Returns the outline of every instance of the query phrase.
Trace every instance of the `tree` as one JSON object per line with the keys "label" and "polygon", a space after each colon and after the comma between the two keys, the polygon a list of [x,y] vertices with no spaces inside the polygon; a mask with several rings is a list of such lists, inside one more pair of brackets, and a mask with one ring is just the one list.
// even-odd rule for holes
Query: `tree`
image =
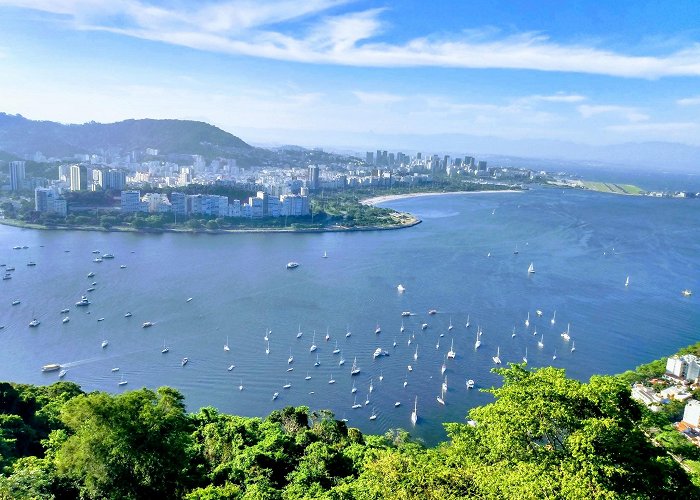
{"label": "tree", "polygon": [[186,416],[182,395],[173,389],[161,388],[155,392],[143,389],[112,397],[104,393],[93,393],[76,397],[66,404],[61,413],[62,420],[72,434],[55,455],[59,474],[78,481],[82,496],[90,498],[171,498],[181,496],[184,490],[188,460],[187,449],[190,442],[188,420]]}

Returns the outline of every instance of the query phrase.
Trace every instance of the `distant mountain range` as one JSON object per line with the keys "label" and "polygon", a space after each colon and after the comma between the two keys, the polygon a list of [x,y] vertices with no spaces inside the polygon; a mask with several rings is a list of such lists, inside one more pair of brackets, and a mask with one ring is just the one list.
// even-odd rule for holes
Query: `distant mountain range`
{"label": "distant mountain range", "polygon": [[117,150],[128,151],[154,148],[165,154],[201,154],[207,156],[224,156],[237,152],[250,154],[254,148],[239,138],[216,127],[203,122],[180,120],[133,119],[115,123],[105,124],[92,122],[78,125],[66,125],[49,121],[36,121],[27,119],[19,115],[10,115],[0,112],[0,150],[19,156],[40,152],[49,157],[62,157],[78,153],[93,153],[103,150]]}

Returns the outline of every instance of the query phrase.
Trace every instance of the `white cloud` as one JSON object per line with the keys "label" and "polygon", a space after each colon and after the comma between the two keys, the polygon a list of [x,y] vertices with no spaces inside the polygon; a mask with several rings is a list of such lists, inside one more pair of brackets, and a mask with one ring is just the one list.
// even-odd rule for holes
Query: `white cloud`
{"label": "white cloud", "polygon": [[395,94],[380,92],[375,92],[353,91],[352,93],[362,104],[376,104],[380,105],[396,103],[404,100],[405,97]]}
{"label": "white cloud", "polygon": [[585,118],[590,118],[602,114],[615,114],[623,117],[632,122],[640,122],[648,120],[650,118],[647,114],[640,112],[637,108],[617,105],[581,105],[577,107],[578,112]]}
{"label": "white cloud", "polygon": [[689,106],[700,105],[700,96],[695,96],[693,97],[683,98],[676,101],[678,105],[683,106]]}
{"label": "white cloud", "polygon": [[[404,43],[390,43],[377,40],[382,33],[381,9],[360,10],[340,15],[328,15],[332,8],[352,0],[282,0],[259,2],[248,0],[221,1],[192,7],[182,2],[175,2],[168,6],[154,6],[138,0],[0,0],[0,4],[28,8],[68,17],[80,29],[109,31],[133,37],[157,41],[209,51],[300,62],[354,66],[389,67],[426,67],[495,68],[584,73],[637,78],[656,78],[668,76],[700,76],[700,44],[696,43],[685,48],[662,56],[633,56],[593,46],[560,44],[539,33],[525,33],[505,37],[491,30],[465,32],[460,35],[443,38],[434,36],[410,39]],[[304,23],[294,23],[309,16],[314,17],[313,28],[302,33]],[[552,97],[551,102],[576,102],[574,96]]]}
{"label": "white cloud", "polygon": [[561,103],[574,103],[581,102],[587,99],[587,97],[582,95],[574,94],[569,94],[560,92],[553,95],[535,95],[525,98],[534,101],[539,101]]}

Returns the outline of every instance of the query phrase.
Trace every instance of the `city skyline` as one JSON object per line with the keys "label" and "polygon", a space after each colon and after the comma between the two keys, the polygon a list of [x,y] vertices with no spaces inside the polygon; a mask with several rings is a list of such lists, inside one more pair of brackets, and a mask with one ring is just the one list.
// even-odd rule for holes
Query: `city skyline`
{"label": "city skyline", "polygon": [[350,146],[372,150],[371,136],[394,137],[392,147],[409,149],[417,136],[481,136],[481,150],[498,147],[499,140],[547,140],[599,145],[641,141],[666,141],[700,146],[700,92],[700,35],[696,26],[700,9],[693,1],[660,6],[650,2],[617,2],[610,6],[587,1],[564,5],[541,1],[536,9],[507,2],[444,2],[436,7],[417,2],[387,3],[333,0],[265,2],[261,7],[248,2],[212,2],[194,7],[182,2],[0,0],[0,27],[5,35],[0,45],[0,110],[33,118],[75,123],[90,121],[112,122],[130,118],[169,118],[201,120],[216,125],[250,142]]}

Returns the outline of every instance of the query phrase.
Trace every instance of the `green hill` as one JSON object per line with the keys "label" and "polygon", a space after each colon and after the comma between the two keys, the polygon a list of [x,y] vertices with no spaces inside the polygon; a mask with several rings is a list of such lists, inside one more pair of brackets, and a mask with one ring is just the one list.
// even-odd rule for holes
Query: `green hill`
{"label": "green hill", "polygon": [[10,115],[0,112],[0,150],[17,155],[29,154],[39,151],[48,156],[62,157],[78,153],[93,153],[105,150],[115,150],[128,151],[150,148],[158,149],[163,154],[201,154],[207,156],[227,155],[238,152],[248,154],[255,149],[239,138],[214,126],[202,122],[183,120],[132,119],[114,123],[104,124],[94,122],[66,125],[49,121],[36,121],[27,119],[19,115]]}

